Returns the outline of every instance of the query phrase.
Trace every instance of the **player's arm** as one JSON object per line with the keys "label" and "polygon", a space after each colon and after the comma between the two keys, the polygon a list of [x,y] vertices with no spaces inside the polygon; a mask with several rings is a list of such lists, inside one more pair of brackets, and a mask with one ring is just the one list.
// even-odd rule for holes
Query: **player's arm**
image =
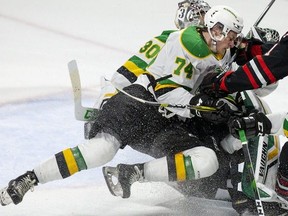
{"label": "player's arm", "polygon": [[288,60],[286,55],[288,48],[288,31],[281,39],[278,43],[277,43],[264,55],[258,55],[248,62],[234,71],[229,71],[220,75],[214,74],[215,75],[210,74],[206,77],[204,79],[202,87],[202,91],[221,91],[227,93],[232,93],[247,90],[256,89],[272,84],[288,75]]}
{"label": "player's arm", "polygon": [[237,51],[237,55],[235,61],[237,64],[241,66],[251,60],[258,55],[262,55],[269,51],[275,44],[275,42],[268,42],[264,43],[260,40],[253,38],[248,39],[244,38],[242,41],[242,42],[238,47],[236,53]]}

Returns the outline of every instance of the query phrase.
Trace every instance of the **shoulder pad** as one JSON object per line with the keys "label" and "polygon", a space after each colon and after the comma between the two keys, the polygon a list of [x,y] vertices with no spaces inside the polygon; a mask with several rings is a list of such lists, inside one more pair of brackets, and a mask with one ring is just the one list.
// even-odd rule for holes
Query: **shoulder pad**
{"label": "shoulder pad", "polygon": [[183,30],[181,37],[181,41],[182,45],[184,48],[186,50],[192,55],[198,58],[204,58],[211,54],[213,54],[212,53],[208,46],[202,37],[200,32],[197,30],[200,28],[193,26],[192,26]]}

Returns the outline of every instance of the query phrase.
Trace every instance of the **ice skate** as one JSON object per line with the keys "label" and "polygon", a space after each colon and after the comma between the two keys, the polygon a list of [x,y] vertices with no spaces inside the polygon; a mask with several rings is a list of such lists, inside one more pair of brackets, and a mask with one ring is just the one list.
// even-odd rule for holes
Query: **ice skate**
{"label": "ice skate", "polygon": [[[120,196],[123,198],[129,198],[130,196],[131,190],[131,186],[134,182],[139,181],[143,181],[144,177],[143,172],[144,167],[143,164],[129,165],[124,164],[120,164],[116,167],[103,167],[102,171],[107,185],[112,195],[116,196]],[[117,179],[116,185],[113,181],[113,177]]]}
{"label": "ice skate", "polygon": [[8,205],[13,202],[16,205],[20,203],[23,199],[24,196],[28,190],[34,191],[33,190],[35,185],[37,185],[38,181],[36,176],[34,172],[33,171],[29,171],[24,174],[14,179],[9,182],[8,187],[3,188],[0,192],[0,202],[2,206]]}

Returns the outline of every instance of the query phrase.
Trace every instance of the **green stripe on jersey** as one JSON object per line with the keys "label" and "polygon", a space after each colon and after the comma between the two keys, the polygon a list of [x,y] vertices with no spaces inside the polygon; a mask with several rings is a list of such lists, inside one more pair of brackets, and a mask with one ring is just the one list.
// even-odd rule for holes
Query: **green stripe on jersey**
{"label": "green stripe on jersey", "polygon": [[283,128],[285,136],[288,137],[288,122],[287,117],[286,117],[283,123]]}
{"label": "green stripe on jersey", "polygon": [[184,48],[186,50],[192,55],[197,58],[204,58],[212,54],[212,53],[208,46],[202,37],[199,31],[197,29],[200,27],[192,26],[183,30],[181,37],[181,41],[182,45]]}
{"label": "green stripe on jersey", "polygon": [[129,61],[133,62],[136,66],[144,70],[146,69],[147,65],[147,63],[143,60],[137,56],[135,55],[131,57],[128,61]]}
{"label": "green stripe on jersey", "polygon": [[159,84],[164,85],[176,85],[183,88],[188,91],[189,91],[193,90],[191,88],[186,86],[180,85],[179,84],[168,79],[164,80],[159,81]]}
{"label": "green stripe on jersey", "polygon": [[155,38],[164,43],[166,43],[166,41],[170,34],[176,31],[177,30],[165,30],[167,31],[163,31],[160,36],[155,37]]}

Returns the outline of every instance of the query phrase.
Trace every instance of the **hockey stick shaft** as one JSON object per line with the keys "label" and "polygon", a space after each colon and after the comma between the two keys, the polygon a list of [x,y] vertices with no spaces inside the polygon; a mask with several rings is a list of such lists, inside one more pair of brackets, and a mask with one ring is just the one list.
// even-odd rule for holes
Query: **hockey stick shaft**
{"label": "hockey stick shaft", "polygon": [[167,103],[161,103],[154,101],[148,101],[134,96],[125,91],[126,90],[116,88],[116,87],[112,84],[116,89],[129,97],[134,99],[142,103],[151,105],[156,106],[168,107],[173,108],[182,108],[193,109],[199,111],[209,111],[207,112],[217,111],[217,109],[213,107],[203,106],[184,105],[171,104]]}
{"label": "hockey stick shaft", "polygon": [[257,186],[255,177],[255,173],[251,157],[248,146],[248,142],[246,138],[246,136],[244,130],[240,130],[239,133],[239,134],[243,149],[245,163],[246,163],[249,170],[249,172],[252,182],[252,189],[254,190],[255,202],[258,214],[259,215],[264,216],[264,211],[262,203],[260,196],[259,190]]}
{"label": "hockey stick shaft", "polygon": [[[74,103],[75,117],[77,120],[84,121],[88,121],[95,120],[99,111],[98,109],[91,107],[84,107],[82,104],[81,83],[80,79],[79,72],[76,61],[72,59],[68,64],[69,73],[73,90]],[[138,101],[143,103],[148,104],[155,106],[169,107],[178,108],[182,108],[194,109],[200,111],[216,111],[216,109],[212,107],[203,106],[181,105],[175,105],[167,103],[160,103],[151,101],[147,101],[133,96],[125,91],[121,89],[117,89],[117,90]]]}
{"label": "hockey stick shaft", "polygon": [[266,14],[269,10],[276,0],[271,0],[270,2],[259,17],[256,21],[253,26],[258,26],[259,24],[262,20]]}

